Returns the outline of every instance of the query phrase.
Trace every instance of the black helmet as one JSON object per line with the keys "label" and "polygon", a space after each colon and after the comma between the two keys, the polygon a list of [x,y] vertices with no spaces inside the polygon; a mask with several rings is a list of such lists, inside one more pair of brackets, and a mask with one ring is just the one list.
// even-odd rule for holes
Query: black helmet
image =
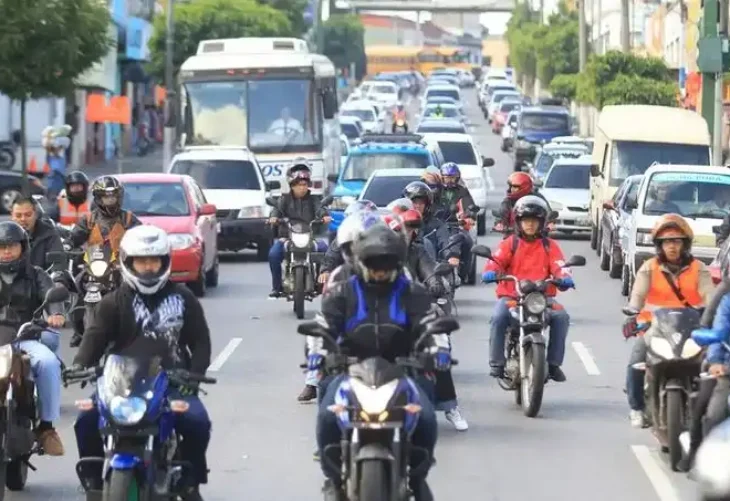
{"label": "black helmet", "polygon": [[403,196],[411,200],[422,198],[426,200],[427,208],[431,206],[434,200],[434,195],[432,190],[426,183],[419,181],[415,181],[408,184],[403,191]]}
{"label": "black helmet", "polygon": [[541,229],[544,227],[549,213],[549,205],[541,198],[534,195],[528,195],[519,199],[515,204],[513,209],[515,221],[518,227],[518,231],[521,231],[518,224],[521,219],[526,218],[536,218],[540,221]]}
{"label": "black helmet", "polygon": [[388,281],[393,282],[402,271],[407,256],[407,244],[400,234],[392,230],[382,222],[377,222],[359,234],[353,244],[352,249],[356,273],[366,281],[371,281],[371,270],[390,271]]}
{"label": "black helmet", "polygon": [[[65,177],[65,182],[66,196],[69,201],[75,204],[81,204],[87,200],[90,181],[87,175],[81,171],[74,171],[69,173]],[[76,194],[72,194],[68,187],[75,184],[79,184],[83,186],[83,192]]]}
{"label": "black helmet", "polygon": [[4,246],[20,242],[22,250],[19,258],[9,262],[0,262],[0,273],[11,274],[16,274],[27,260],[29,244],[28,234],[20,225],[12,221],[0,222],[0,245]]}
{"label": "black helmet", "polygon": [[[115,176],[105,175],[94,180],[92,187],[92,192],[96,206],[98,207],[100,211],[109,217],[115,217],[121,210],[124,193],[124,189],[120,181]],[[110,195],[117,197],[117,203],[111,206],[102,204],[102,197]]]}

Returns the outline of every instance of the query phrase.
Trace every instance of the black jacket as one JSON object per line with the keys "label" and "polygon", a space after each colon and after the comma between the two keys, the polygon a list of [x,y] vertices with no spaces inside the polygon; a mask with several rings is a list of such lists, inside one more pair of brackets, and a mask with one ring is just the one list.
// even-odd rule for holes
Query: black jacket
{"label": "black jacket", "polygon": [[339,244],[336,237],[330,241],[330,243],[321,263],[320,269],[322,273],[331,272],[345,263],[344,259],[341,252]]}
{"label": "black jacket", "polygon": [[[511,228],[513,224],[512,215],[512,210],[516,202],[507,197],[502,200],[499,210],[500,214],[499,222],[501,222],[505,228]],[[545,197],[540,193],[536,191],[530,194],[538,197],[545,201],[548,206],[548,210],[551,210],[549,203]]]}
{"label": "black jacket", "polygon": [[[87,242],[93,228],[89,226],[90,218],[82,218],[73,228],[69,237],[71,245],[75,248],[79,247]],[[123,224],[127,221],[129,211],[123,210],[115,217],[111,218],[103,214],[100,210],[91,208],[91,218],[95,223],[100,225],[104,231],[109,231],[117,221]],[[143,224],[136,215],[131,214],[130,224],[125,228],[128,229]]]}
{"label": "black jacket", "polygon": [[446,223],[431,215],[424,219],[422,228],[420,231],[421,238],[428,238],[433,244],[436,250],[439,259],[446,259],[460,256],[460,246],[454,245],[447,249],[449,245],[450,232]]}
{"label": "black jacket", "polygon": [[[281,196],[278,202],[278,206],[273,208],[269,217],[284,218],[288,218],[292,220],[298,220],[309,223],[318,218],[319,214],[319,205],[316,199],[308,192],[304,197],[297,199],[288,193]],[[288,237],[288,227],[284,224],[277,224],[275,235],[279,238],[283,238]]]}
{"label": "black jacket", "polygon": [[[211,352],[210,332],[202,306],[190,290],[184,286],[168,282],[157,294],[150,296],[139,295],[125,283],[102,299],[97,306],[97,312],[91,324],[86,328],[81,345],[73,363],[86,367],[95,366],[108,348],[110,353],[134,357],[153,354],[163,357],[163,364],[168,367],[183,367],[195,373],[204,374],[210,364]],[[144,310],[140,301],[143,297],[146,310],[153,312],[152,319],[145,324]]]}
{"label": "black jacket", "polygon": [[[17,273],[10,284],[6,284],[4,279],[0,276],[0,346],[12,342],[20,326],[24,323],[32,320],[33,314],[44,302],[46,294],[54,285],[50,277],[43,269],[33,266],[28,261]],[[63,303],[55,303],[47,306],[46,310],[50,314],[63,314]]]}
{"label": "black jacket", "polygon": [[721,226],[720,224],[719,233],[716,235],[717,239],[717,246],[721,246],[728,237],[730,237],[730,213],[724,217]]}
{"label": "black jacket", "polygon": [[[323,297],[321,313],[333,333],[339,337],[343,353],[361,359],[378,356],[394,362],[396,357],[407,356],[413,351],[414,345],[421,332],[420,322],[429,312],[432,300],[427,291],[419,284],[409,281],[403,274],[392,284],[367,284],[354,275],[348,279],[334,284]],[[367,303],[361,306],[358,301],[359,290]]]}
{"label": "black jacket", "polygon": [[433,273],[437,263],[427,252],[422,242],[417,240],[410,243],[408,254],[408,268],[414,278],[426,286],[430,294],[435,298],[439,298],[446,292],[443,281],[440,277],[434,276]]}
{"label": "black jacket", "polygon": [[[51,221],[45,218],[39,218],[36,222],[35,228],[30,236],[30,260],[32,265],[48,271],[51,273],[55,271],[65,271],[68,267],[68,262],[65,253],[60,235]],[[46,254],[53,251],[54,255],[50,257]]]}
{"label": "black jacket", "polygon": [[441,203],[443,206],[448,208],[448,215],[446,221],[453,222],[457,221],[458,209],[458,202],[462,200],[462,206],[464,210],[468,209],[471,206],[476,205],[469,191],[465,186],[459,185],[454,187],[444,188],[441,197]]}

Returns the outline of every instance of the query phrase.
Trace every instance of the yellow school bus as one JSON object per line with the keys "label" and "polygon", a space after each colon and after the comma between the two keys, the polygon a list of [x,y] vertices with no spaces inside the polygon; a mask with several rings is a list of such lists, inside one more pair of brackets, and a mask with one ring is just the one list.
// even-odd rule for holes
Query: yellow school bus
{"label": "yellow school bus", "polygon": [[425,47],[420,50],[418,55],[420,71],[426,76],[436,69],[449,68],[471,70],[472,65],[469,61],[469,53],[460,48],[456,47]]}
{"label": "yellow school bus", "polygon": [[392,72],[418,70],[419,66],[419,62],[418,55],[421,47],[405,47],[388,45],[390,46],[366,46],[365,51],[367,59],[367,72],[369,76],[374,76],[382,72]]}

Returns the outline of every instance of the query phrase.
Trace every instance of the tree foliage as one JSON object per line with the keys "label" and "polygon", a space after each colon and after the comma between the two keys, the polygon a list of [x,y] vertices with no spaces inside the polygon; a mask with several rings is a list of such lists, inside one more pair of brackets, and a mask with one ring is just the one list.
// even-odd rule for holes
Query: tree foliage
{"label": "tree foliage", "polygon": [[603,55],[591,57],[584,72],[580,75],[577,91],[577,99],[581,102],[592,105],[599,109],[608,104],[646,104],[672,106],[676,104],[677,86],[663,60],[653,57],[644,57],[618,51],[610,51]]}
{"label": "tree foliage", "polygon": [[366,59],[364,47],[364,28],[358,16],[349,14],[334,14],[322,26],[324,33],[324,55],[331,59],[336,68],[349,68],[351,63],[356,63],[356,78],[362,78],[366,72]]}
{"label": "tree foliage", "polygon": [[308,0],[257,0],[259,4],[270,6],[284,13],[288,18],[291,28],[292,36],[301,37],[308,30],[308,26],[304,19],[304,12],[308,4]]}
{"label": "tree foliage", "polygon": [[[174,14],[174,47],[173,64],[176,72],[185,60],[196,53],[199,42],[207,39],[253,37],[290,36],[296,35],[286,14],[268,5],[262,5],[253,0],[195,0],[194,2],[176,4]],[[149,43],[151,57],[150,72],[160,80],[164,81],[165,65],[165,52],[166,24],[164,14],[154,19],[154,31]]]}
{"label": "tree foliage", "polygon": [[555,76],[551,81],[549,89],[553,97],[565,100],[571,101],[575,100],[579,75],[577,74],[561,74]]}

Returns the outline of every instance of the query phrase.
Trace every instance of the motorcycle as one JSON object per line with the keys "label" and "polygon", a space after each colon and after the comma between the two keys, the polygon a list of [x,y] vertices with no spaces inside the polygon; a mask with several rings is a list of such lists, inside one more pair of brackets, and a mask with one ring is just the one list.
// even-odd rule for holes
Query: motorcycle
{"label": "motorcycle", "polygon": [[96,312],[96,306],[106,294],[113,291],[119,285],[119,278],[117,270],[117,256],[107,245],[94,245],[87,247],[86,251],[67,251],[72,261],[73,257],[83,253],[84,269],[78,278],[78,282],[85,306],[84,319],[84,329],[88,328],[92,321]]}
{"label": "motorcycle", "polygon": [[394,122],[392,126],[392,134],[408,134],[408,125],[406,121],[401,118],[397,118]]}
{"label": "motorcycle", "polygon": [[96,404],[100,412],[99,429],[103,439],[105,456],[81,458],[77,463],[76,470],[88,499],[99,498],[92,482],[83,475],[83,464],[104,463],[102,495],[103,501],[126,501],[132,499],[143,501],[185,499],[186,479],[190,474],[190,464],[180,459],[180,437],[174,430],[175,414],[186,413],[191,405],[184,400],[169,400],[168,395],[170,387],[190,387],[197,389],[198,384],[216,384],[216,379],[182,370],[166,370],[161,367],[159,356],[144,360],[112,354],[107,356],[104,366],[64,373],[64,384],[97,382],[95,398],[77,401],[77,408],[90,411]]}
{"label": "motorcycle", "polygon": [[[647,347],[647,355],[646,362],[634,364],[633,369],[645,371],[645,395],[650,422],[654,433],[665,452],[669,452],[672,471],[679,471],[678,467],[683,455],[683,450],[680,437],[689,428],[690,406],[690,396],[696,389],[695,379],[699,376],[703,357],[703,350],[691,337],[692,331],[699,326],[701,314],[698,310],[691,308],[665,308],[654,311],[652,321],[644,336]],[[622,311],[627,317],[636,317],[640,311],[626,306]]]}
{"label": "motorcycle", "polygon": [[[319,274],[319,267],[324,253],[313,251],[315,243],[312,226],[322,222],[321,218],[326,212],[326,207],[332,202],[333,198],[329,196],[321,200],[318,218],[309,223],[287,218],[280,219],[289,227],[289,237],[285,245],[285,250],[288,257],[282,264],[283,272],[283,287],[287,297],[287,301],[292,301],[295,315],[299,319],[304,318],[304,300],[311,301],[317,296],[317,283],[316,279]],[[265,202],[272,207],[277,207],[276,201],[269,196]]]}
{"label": "motorcycle", "polygon": [[[0,347],[0,397],[3,401],[0,405],[0,456],[4,467],[0,468],[0,501],[5,497],[5,485],[11,491],[22,491],[26,485],[28,468],[36,472],[36,467],[31,464],[30,459],[33,455],[41,455],[45,453],[36,440],[35,429],[38,424],[37,405],[34,382],[31,377],[30,358],[11,343]],[[63,302],[68,299],[68,291],[62,286],[56,286],[47,292],[44,302],[34,313],[32,320],[22,325],[16,334],[15,341],[38,339],[43,330],[48,329],[48,325],[42,318],[43,311],[47,304]]]}
{"label": "motorcycle", "polygon": [[[472,205],[468,208],[464,208],[461,199],[457,203],[456,221],[447,220],[446,223],[452,235],[460,235],[464,232],[470,236],[474,244],[477,240],[477,232],[473,221],[477,219],[480,208],[476,205]],[[472,255],[469,263],[460,263],[460,269],[466,267],[466,273],[463,273],[466,277],[465,285],[475,285],[477,276],[476,269],[476,257]],[[461,239],[458,244],[461,245]]]}
{"label": "motorcycle", "polygon": [[[505,371],[505,378],[499,380],[500,387],[506,391],[515,391],[515,403],[521,406],[526,417],[536,417],[541,407],[545,384],[548,379],[547,362],[546,357],[550,319],[551,303],[545,292],[550,284],[557,285],[557,280],[551,279],[534,281],[528,280],[521,280],[514,276],[506,275],[498,277],[498,281],[508,280],[514,282],[518,298],[508,303],[512,320],[506,334],[505,353],[506,358]],[[585,266],[587,260],[582,256],[576,255],[569,258],[563,268]],[[472,254],[492,260],[492,254],[487,246],[477,245],[472,248]]]}
{"label": "motorcycle", "polygon": [[[336,351],[326,357],[327,367],[333,371],[347,372],[350,391],[345,399],[327,409],[337,415],[343,433],[341,442],[325,448],[321,460],[337,464],[335,457],[341,459],[343,484],[348,501],[409,501],[411,494],[408,487],[409,476],[416,476],[430,465],[432,459],[426,450],[415,446],[410,442],[421,408],[410,387],[409,377],[413,377],[417,371],[427,370],[431,356],[417,352],[409,357],[397,358],[395,365],[378,356],[363,361],[343,355],[333,337],[316,321],[299,324],[298,333],[325,339]],[[423,325],[423,333],[415,345],[417,351],[431,335],[451,334],[459,328],[458,321],[449,317],[438,317]],[[410,467],[409,460],[414,453],[424,459],[414,468]]]}

